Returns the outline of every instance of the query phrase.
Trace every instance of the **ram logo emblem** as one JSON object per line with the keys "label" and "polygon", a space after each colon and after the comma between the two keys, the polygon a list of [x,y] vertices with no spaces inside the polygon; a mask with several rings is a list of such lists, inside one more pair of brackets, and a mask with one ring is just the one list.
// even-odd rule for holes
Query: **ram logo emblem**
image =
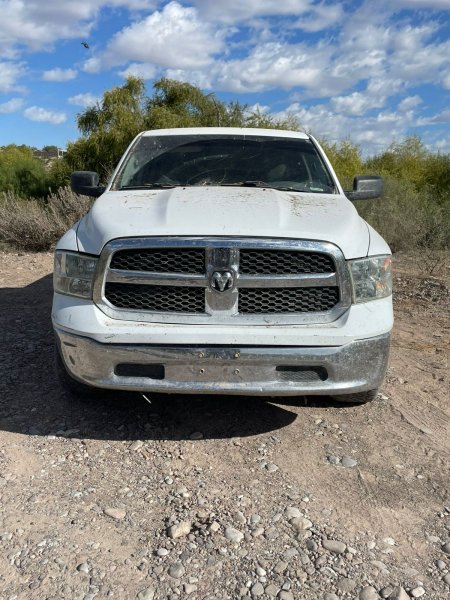
{"label": "ram logo emblem", "polygon": [[210,287],[214,290],[220,292],[224,292],[231,289],[234,283],[234,277],[232,271],[214,271],[210,277]]}

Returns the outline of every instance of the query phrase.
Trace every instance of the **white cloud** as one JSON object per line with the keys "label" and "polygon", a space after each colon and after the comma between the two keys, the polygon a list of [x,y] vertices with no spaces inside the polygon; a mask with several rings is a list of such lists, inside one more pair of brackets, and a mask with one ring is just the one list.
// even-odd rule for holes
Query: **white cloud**
{"label": "white cloud", "polygon": [[66,69],[58,68],[58,67],[53,69],[44,71],[42,78],[43,80],[57,82],[63,82],[71,80],[76,78],[77,74],[76,70],[70,68]]}
{"label": "white cloud", "polygon": [[156,5],[156,0],[83,0],[82,2],[73,0],[66,0],[58,2],[44,2],[40,0],[2,0],[1,4],[2,12],[2,18],[0,22],[0,54],[10,52],[18,44],[24,45],[33,51],[48,50],[55,41],[62,39],[84,38],[89,36],[101,8],[107,6],[125,7],[130,10],[151,9]]}
{"label": "white cloud", "polygon": [[100,98],[90,93],[81,93],[74,96],[68,98],[68,102],[73,105],[77,106],[86,107],[95,105],[99,102]]}
{"label": "white cloud", "polygon": [[[301,17],[293,23],[283,23],[285,28],[296,28],[311,32],[315,32],[337,24],[343,18],[344,10],[341,4],[314,0],[254,0],[230,0],[226,2],[218,2],[211,0],[193,0],[201,16],[206,19],[213,22],[221,22],[227,24],[250,24],[258,29],[265,26],[261,21],[266,23],[268,18],[275,17]],[[280,28],[278,28],[277,35],[281,34]]]}
{"label": "white cloud", "polygon": [[421,97],[418,95],[414,95],[412,96],[408,96],[403,99],[399,104],[397,109],[401,112],[408,111],[418,106],[423,102]]}
{"label": "white cloud", "polygon": [[240,22],[260,17],[277,16],[299,15],[309,11],[313,0],[272,0],[229,0],[226,2],[219,2],[215,0],[195,0],[195,3],[198,8],[200,13],[210,20],[215,20],[222,21],[226,23],[233,23]]}
{"label": "white cloud", "polygon": [[145,18],[123,29],[114,35],[104,54],[85,61],[85,71],[94,73],[106,68],[125,64],[130,61],[136,61],[168,68],[183,69],[204,68],[211,64],[212,56],[223,49],[224,32],[201,20],[195,8],[185,7],[176,2],[170,2],[161,11],[157,11]]}
{"label": "white cloud", "polygon": [[346,88],[352,82],[352,74],[335,75],[330,69],[332,64],[333,48],[323,45],[312,47],[302,44],[267,43],[253,49],[246,58],[217,63],[211,71],[215,78],[215,85],[220,89],[229,91],[240,92],[260,91],[277,88],[288,90],[297,87],[305,88],[307,94],[323,97]]}
{"label": "white cloud", "polygon": [[88,35],[93,24],[93,20],[98,8],[91,2],[69,2],[47,3],[36,0],[4,0],[2,7],[2,18],[0,22],[0,49],[13,47],[18,44],[23,44],[33,51],[48,49],[56,39],[69,39]]}
{"label": "white cloud", "polygon": [[213,81],[213,75],[212,70],[217,71],[218,65],[213,65],[210,70],[196,71],[189,71],[181,69],[167,69],[165,74],[168,78],[180,81],[188,82],[204,90],[207,89],[211,89],[214,87],[218,88]]}
{"label": "white cloud", "polygon": [[369,154],[377,152],[385,148],[394,139],[402,139],[407,133],[410,127],[416,125],[415,116],[411,113],[401,114],[391,111],[384,111],[369,117],[344,114],[335,112],[327,105],[321,104],[306,108],[297,103],[293,103],[286,110],[276,115],[280,117],[290,113],[297,117],[302,127],[317,137],[326,139],[333,142],[350,137],[354,143],[360,144],[364,152]]}
{"label": "white cloud", "polygon": [[446,10],[450,10],[450,4],[449,0],[391,0],[392,4],[401,8],[414,9],[425,9]]}
{"label": "white cloud", "polygon": [[390,63],[391,72],[415,85],[427,82],[438,82],[442,75],[443,70],[448,67],[450,52],[450,40],[436,44],[428,43],[422,39],[417,39],[413,42],[406,43],[404,47],[398,48],[395,53],[391,56]]}
{"label": "white cloud", "polygon": [[[200,65],[193,67],[178,65],[170,70],[168,74],[207,88],[239,93],[262,92],[271,89],[297,90],[294,96],[298,98],[317,98],[334,97],[333,109],[360,115],[374,108],[382,108],[390,97],[416,85],[441,81],[450,86],[450,77],[445,70],[450,52],[450,42],[431,43],[430,38],[435,37],[437,26],[434,22],[412,27],[406,20],[398,23],[392,20],[392,8],[383,0],[375,14],[371,3],[365,3],[346,20],[337,38],[324,38],[306,43],[286,43],[279,34],[277,41],[268,33],[263,40],[252,39],[247,45],[247,51],[238,46],[239,57],[223,55],[205,68]],[[328,9],[335,18],[343,18],[341,5],[306,2],[287,2],[278,7],[274,1],[242,3],[233,0],[225,5],[199,0],[196,5],[209,17],[233,18],[298,11],[304,13],[296,24],[320,14]],[[355,91],[355,86],[367,80],[365,92]]]}
{"label": "white cloud", "polygon": [[22,63],[12,62],[8,62],[0,62],[0,93],[7,93],[18,90],[17,83],[20,77],[24,75],[25,71],[24,65]]}
{"label": "white cloud", "polygon": [[342,4],[325,4],[323,2],[312,7],[309,13],[297,20],[293,26],[308,32],[316,32],[339,25],[344,17],[344,9]]}
{"label": "white cloud", "polygon": [[19,98],[13,98],[8,101],[0,104],[0,113],[4,114],[13,113],[19,110],[23,105],[23,99]]}
{"label": "white cloud", "polygon": [[47,122],[56,125],[63,123],[68,119],[65,113],[54,111],[50,111],[38,106],[32,106],[25,109],[24,114],[25,117],[30,120],[40,122]]}
{"label": "white cloud", "polygon": [[352,115],[362,115],[375,108],[382,108],[386,102],[386,98],[383,96],[377,98],[372,95],[359,92],[353,92],[352,94],[345,96],[340,96],[336,97],[331,100],[332,105],[337,112]]}
{"label": "white cloud", "polygon": [[119,72],[120,75],[125,78],[131,76],[139,77],[146,80],[151,79],[156,76],[157,69],[154,65],[150,64],[142,63],[132,63],[124,70]]}
{"label": "white cloud", "polygon": [[260,103],[256,103],[248,107],[248,110],[249,114],[255,113],[266,114],[270,111],[270,106],[266,105],[261,105]]}
{"label": "white cloud", "polygon": [[420,125],[441,124],[446,124],[450,123],[450,109],[445,109],[447,110],[442,111],[431,117],[427,117],[420,119],[419,123]]}
{"label": "white cloud", "polygon": [[447,138],[442,138],[435,141],[433,144],[432,150],[437,150],[441,152],[442,153],[450,153],[450,136],[445,137]]}

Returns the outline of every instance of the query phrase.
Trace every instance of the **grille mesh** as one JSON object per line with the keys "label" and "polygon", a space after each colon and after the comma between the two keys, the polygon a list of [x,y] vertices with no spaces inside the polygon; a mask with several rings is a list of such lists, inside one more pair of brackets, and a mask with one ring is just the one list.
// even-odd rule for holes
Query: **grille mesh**
{"label": "grille mesh", "polygon": [[162,249],[146,249],[140,250],[130,249],[117,251],[113,256],[111,263],[110,268],[137,271],[143,271],[163,273],[205,274],[205,250],[201,248],[164,248]]}
{"label": "grille mesh", "polygon": [[339,300],[339,289],[336,287],[316,287],[314,288],[240,288],[239,293],[239,312],[243,314],[253,314],[268,313],[272,314],[289,313],[317,312],[330,310],[336,305]]}
{"label": "grille mesh", "polygon": [[278,366],[276,369],[278,379],[282,381],[310,382],[319,381],[325,381],[328,377],[326,369],[322,367],[315,367],[283,366]]}
{"label": "grille mesh", "polygon": [[196,313],[205,313],[205,293],[204,288],[190,287],[160,286],[126,284],[116,283],[107,283],[105,287],[105,295],[108,301],[117,308],[137,310],[169,312]]}
{"label": "grille mesh", "polygon": [[[337,269],[334,258],[321,248],[317,250],[249,247],[239,249],[239,273],[244,276],[258,276],[262,279],[259,288],[238,288],[238,312],[242,315],[292,315],[306,313],[317,313],[329,311],[339,303],[340,293],[338,286],[294,287],[263,287],[271,284],[265,277],[305,274],[322,274],[335,273]],[[180,285],[176,286],[167,281],[167,285],[149,285],[113,282],[106,282],[105,296],[111,305],[118,309],[165,313],[177,313],[204,314],[209,311],[205,297],[207,267],[206,262],[208,256],[214,261],[217,253],[209,254],[206,247],[186,247],[123,248],[116,251],[111,258],[110,269],[158,273],[159,279],[166,274],[205,275],[204,287]],[[226,306],[230,299],[224,294],[222,303]],[[223,254],[229,253],[229,248],[224,243]],[[218,266],[212,263],[208,268]]]}
{"label": "grille mesh", "polygon": [[269,274],[275,275],[309,273],[330,273],[335,271],[334,263],[331,257],[326,254],[284,250],[272,250],[244,249],[240,251],[240,273],[246,275]]}

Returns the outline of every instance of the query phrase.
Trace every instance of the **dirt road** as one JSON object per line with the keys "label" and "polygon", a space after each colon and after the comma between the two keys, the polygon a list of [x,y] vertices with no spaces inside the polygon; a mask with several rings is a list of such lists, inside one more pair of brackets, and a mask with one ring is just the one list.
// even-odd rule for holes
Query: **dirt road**
{"label": "dirt road", "polygon": [[[205,599],[264,598],[327,600],[423,597],[444,600],[450,593],[450,512],[450,326],[449,265],[437,276],[418,275],[406,256],[395,261],[396,319],[390,369],[380,398],[366,406],[340,406],[327,399],[303,398],[271,401],[233,397],[154,397],[150,405],[139,395],[118,395],[109,401],[84,404],[69,402],[54,379],[52,330],[50,320],[52,255],[0,254],[0,599],[179,598]],[[170,538],[167,527],[181,523],[181,537]]]}

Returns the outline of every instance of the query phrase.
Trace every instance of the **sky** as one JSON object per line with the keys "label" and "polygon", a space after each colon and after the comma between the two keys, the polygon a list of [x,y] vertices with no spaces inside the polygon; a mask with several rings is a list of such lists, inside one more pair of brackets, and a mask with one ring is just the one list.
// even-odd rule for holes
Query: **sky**
{"label": "sky", "polygon": [[225,101],[236,100],[277,116],[293,113],[306,131],[332,142],[349,138],[360,146],[365,156],[377,153],[408,135],[419,135],[431,150],[450,153],[450,0],[170,0],[61,0],[57,3],[40,0],[0,0],[0,144],[55,145],[62,148],[79,137],[75,117],[88,106],[101,100],[102,92],[122,83],[130,73],[144,78],[150,95],[153,82],[163,76],[192,83]]}

